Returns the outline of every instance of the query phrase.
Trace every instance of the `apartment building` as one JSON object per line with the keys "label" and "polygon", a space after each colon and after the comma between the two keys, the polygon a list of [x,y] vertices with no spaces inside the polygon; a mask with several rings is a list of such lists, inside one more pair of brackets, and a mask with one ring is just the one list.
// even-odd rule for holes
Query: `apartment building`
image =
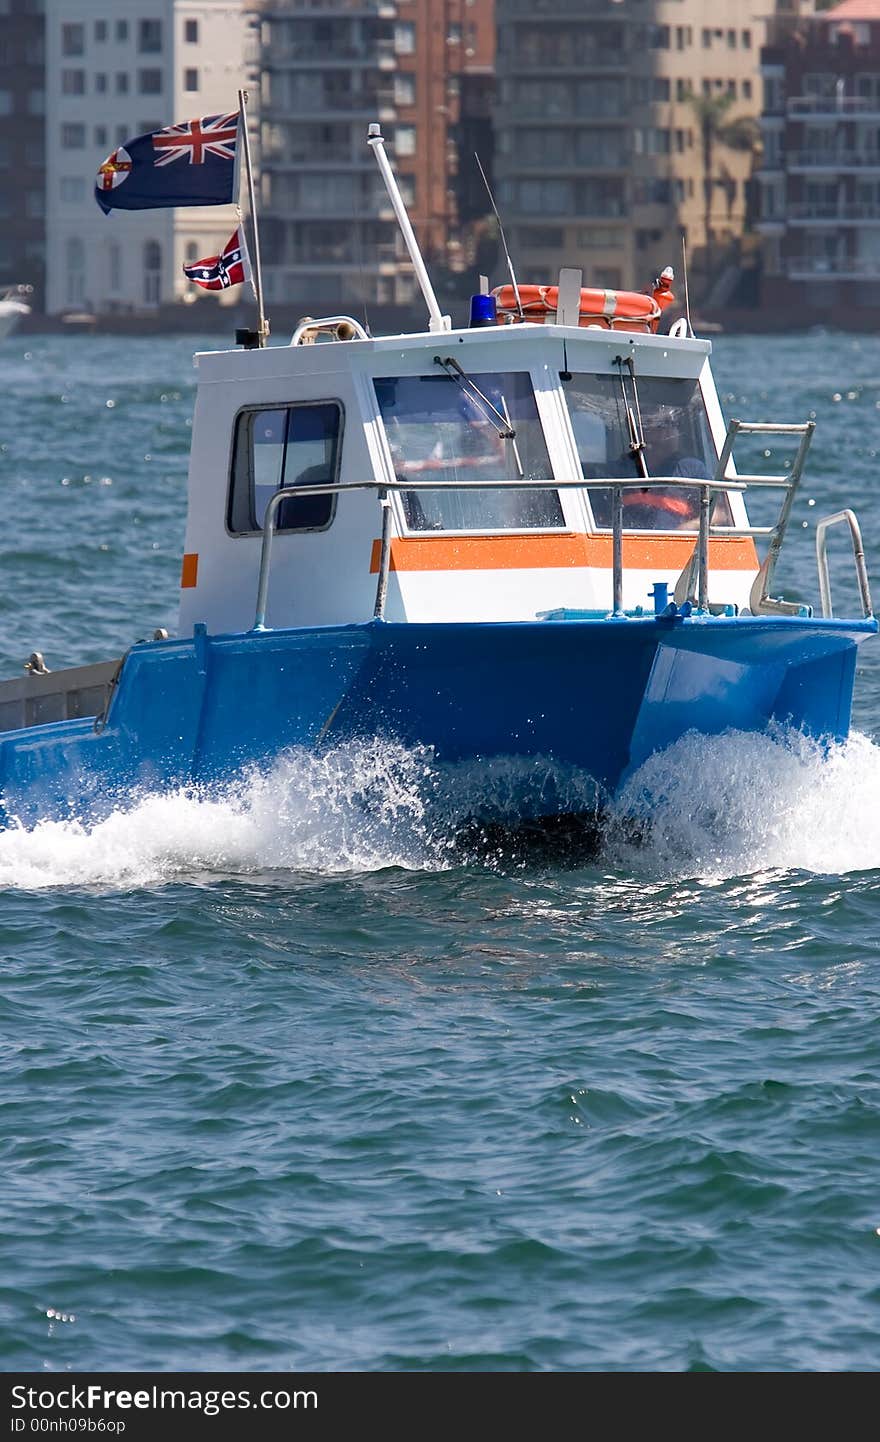
{"label": "apartment building", "polygon": [[153,129],[203,115],[236,110],[238,88],[247,83],[247,15],[240,0],[45,0],[47,310],[51,315],[67,311],[145,311],[180,298],[191,298],[195,290],[182,274],[182,263],[216,252],[234,228],[235,220],[231,206],[101,213],[93,197],[95,174],[104,157],[127,139]]}
{"label": "apartment building", "polygon": [[761,56],[764,93],[760,231],[763,237],[763,292],[768,304],[837,312],[880,307],[880,0],[846,0],[814,16],[775,22]]}
{"label": "apartment building", "polygon": [[758,59],[766,24],[753,0],[609,0],[496,0],[498,38],[496,128],[496,169],[502,211],[520,274],[531,277],[554,276],[561,264],[580,264],[590,285],[640,288],[666,263],[678,264],[684,234],[696,278],[714,267],[745,228],[760,101]]}
{"label": "apartment building", "polygon": [[6,0],[0,6],[3,43],[0,47],[0,288],[12,284],[28,284],[34,287],[34,302],[41,305],[45,254],[45,160],[44,117],[45,105],[43,0]]}
{"label": "apartment building", "polygon": [[423,249],[437,271],[464,265],[461,223],[470,176],[460,175],[460,141],[490,145],[490,101],[494,39],[492,0],[263,0],[261,15],[263,235],[267,300],[312,309],[368,302],[408,304],[417,288],[373,155],[366,142],[368,124],[379,120]]}

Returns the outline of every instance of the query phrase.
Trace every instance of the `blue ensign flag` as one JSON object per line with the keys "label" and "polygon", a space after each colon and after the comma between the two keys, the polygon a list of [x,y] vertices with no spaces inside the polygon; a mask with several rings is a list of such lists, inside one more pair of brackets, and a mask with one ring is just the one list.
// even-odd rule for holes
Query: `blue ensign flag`
{"label": "blue ensign flag", "polygon": [[95,198],[105,214],[112,209],[140,210],[149,208],[224,204],[236,201],[237,157],[240,117],[238,111],[189,121],[139,136],[116,149],[100,166],[96,177]]}

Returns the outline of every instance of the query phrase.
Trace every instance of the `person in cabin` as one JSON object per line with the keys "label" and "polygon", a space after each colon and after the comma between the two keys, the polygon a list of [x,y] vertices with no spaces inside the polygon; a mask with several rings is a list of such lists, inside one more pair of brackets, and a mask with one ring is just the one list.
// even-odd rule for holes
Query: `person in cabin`
{"label": "person in cabin", "polygon": [[[705,459],[692,453],[695,447],[690,445],[680,423],[681,415],[675,408],[661,406],[642,413],[643,453],[648,474],[653,477],[685,477],[693,479],[710,479],[712,474]],[[696,487],[671,487],[624,491],[624,526],[640,529],[692,529],[699,523],[700,493]]]}

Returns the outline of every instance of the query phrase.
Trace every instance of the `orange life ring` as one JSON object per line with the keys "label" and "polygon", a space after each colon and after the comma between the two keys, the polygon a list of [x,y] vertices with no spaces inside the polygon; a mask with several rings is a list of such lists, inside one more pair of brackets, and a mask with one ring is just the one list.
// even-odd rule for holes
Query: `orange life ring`
{"label": "orange life ring", "polygon": [[[673,302],[674,296],[668,284],[662,285],[658,281],[652,294],[591,288],[585,288],[580,291],[579,322],[581,326],[597,325],[612,329],[655,332],[663,309]],[[518,287],[519,303],[513,285],[495,287],[492,293],[496,301],[496,309],[500,321],[523,319],[540,323],[555,318],[558,304],[558,286],[522,285]]]}

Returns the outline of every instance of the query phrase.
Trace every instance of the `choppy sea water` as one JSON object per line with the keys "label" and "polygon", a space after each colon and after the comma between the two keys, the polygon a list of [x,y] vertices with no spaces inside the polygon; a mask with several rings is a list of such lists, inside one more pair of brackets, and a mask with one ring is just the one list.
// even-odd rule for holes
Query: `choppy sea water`
{"label": "choppy sea water", "polygon": [[[880,641],[861,649],[853,739],[828,753],[795,737],[686,739],[636,778],[599,857],[575,863],[487,856],[463,864],[430,802],[431,757],[362,744],[315,759],[298,753],[225,794],[153,797],[89,830],[71,822],[0,834],[0,1367],[6,1370],[876,1370],[880,1362],[880,747]],[[2,674],[13,675],[36,647],[53,667],[106,658],[175,619],[193,380],[191,340],[14,337],[0,347],[0,478],[4,493]],[[727,415],[819,422],[779,581],[788,593],[815,600],[814,523],[818,515],[855,503],[880,588],[880,340],[818,333],[789,339],[719,337],[714,365]],[[838,608],[857,599],[838,539],[833,576]],[[647,822],[639,845],[628,823],[634,814]]]}

